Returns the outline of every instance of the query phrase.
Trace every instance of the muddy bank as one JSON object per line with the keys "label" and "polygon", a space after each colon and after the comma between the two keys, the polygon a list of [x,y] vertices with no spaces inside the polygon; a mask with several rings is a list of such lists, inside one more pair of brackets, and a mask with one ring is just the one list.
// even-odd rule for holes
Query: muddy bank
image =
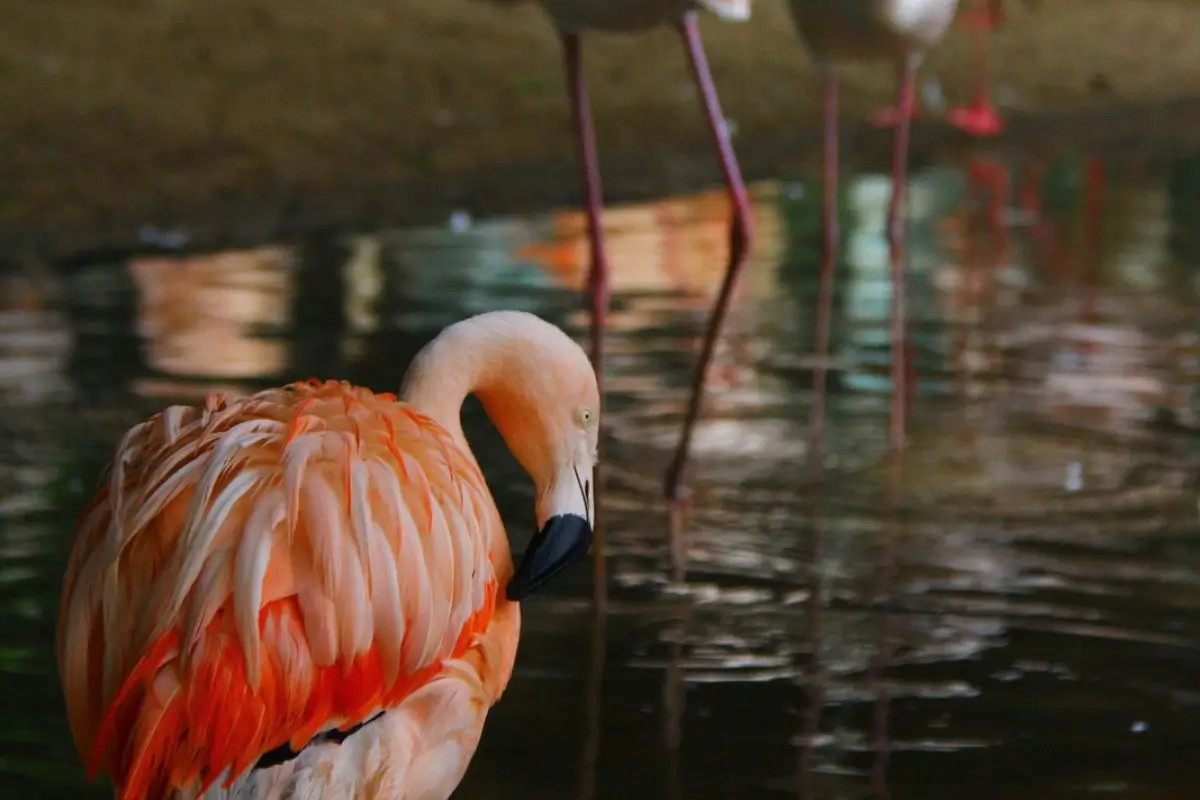
{"label": "muddy bank", "polygon": [[[0,225],[9,234],[34,230],[72,231],[81,240],[107,232],[123,238],[137,221],[184,222],[236,238],[360,216],[400,220],[429,219],[461,205],[477,213],[574,201],[574,165],[556,40],[537,8],[499,9],[469,0],[301,0],[288,4],[251,0],[212,0],[204,5],[176,0],[62,0],[54,4],[5,4],[0,19]],[[1088,0],[1085,18],[1079,0],[1044,0],[1033,10],[1014,2],[1008,26],[992,37],[995,94],[1014,120],[1010,135],[988,147],[1051,147],[1068,139],[1082,147],[1153,152],[1190,143],[1200,122],[1200,98],[1200,3],[1163,0]],[[608,194],[616,199],[690,188],[718,179],[677,38],[666,30],[637,37],[597,36],[588,41],[587,59]],[[748,174],[762,176],[803,169],[814,163],[819,143],[819,99],[815,76],[778,2],[761,2],[751,24],[704,23],[711,60]],[[847,69],[842,114],[852,140],[847,158],[874,159],[883,154],[887,137],[860,125],[867,111],[889,99],[893,79],[885,66]],[[953,103],[970,99],[972,74],[969,31],[957,27],[924,71]],[[922,150],[970,147],[927,114],[916,137]]]}

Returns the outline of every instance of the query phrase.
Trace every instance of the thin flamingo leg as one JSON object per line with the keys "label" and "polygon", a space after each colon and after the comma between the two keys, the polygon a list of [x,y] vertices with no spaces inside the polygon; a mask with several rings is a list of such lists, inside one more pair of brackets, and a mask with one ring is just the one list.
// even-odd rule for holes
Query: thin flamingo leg
{"label": "thin flamingo leg", "polygon": [[982,137],[997,135],[1004,130],[1005,123],[992,103],[989,90],[988,34],[1002,22],[1002,5],[994,0],[977,0],[977,7],[964,12],[964,22],[975,31],[975,44],[973,50],[976,60],[976,75],[977,85],[976,98],[973,105],[951,109],[947,113],[947,121],[971,135]]}
{"label": "thin flamingo leg", "polygon": [[1102,247],[1105,178],[1104,162],[1095,156],[1087,159],[1084,203],[1083,260],[1080,278],[1083,284],[1083,302],[1081,306],[1081,320],[1091,323],[1096,322],[1096,286]]}
{"label": "thin flamingo leg", "polygon": [[[604,334],[610,298],[609,272],[602,219],[603,199],[596,144],[586,80],[583,73],[581,41],[578,33],[564,33],[561,37],[572,119],[578,146],[586,220],[589,238],[591,265],[586,289],[591,312],[591,358],[602,402],[604,395]],[[605,533],[602,510],[598,509],[595,522],[593,593],[594,608],[601,614],[607,607],[607,567],[605,559]],[[601,439],[598,456],[603,459],[604,443]],[[596,497],[600,498],[603,479],[596,488]]]}
{"label": "thin flamingo leg", "polygon": [[578,33],[563,33],[561,38],[572,118],[577,140],[582,177],[585,213],[589,238],[591,263],[587,287],[587,295],[591,312],[591,357],[603,397],[603,341],[610,294],[608,265],[602,220],[603,200],[596,145],[586,80],[583,73],[581,41]]}
{"label": "thin flamingo leg", "polygon": [[831,67],[825,67],[823,77],[824,132],[821,264],[816,323],[816,364],[814,376],[814,397],[810,415],[811,451],[814,458],[819,458],[824,419],[825,399],[831,328],[833,282],[840,243],[837,197],[839,164],[838,81],[836,71]]}
{"label": "thin flamingo leg", "polygon": [[678,503],[680,486],[687,461],[694,427],[698,418],[708,370],[714,354],[717,342],[743,267],[749,254],[753,233],[750,203],[708,64],[700,34],[697,15],[695,11],[684,14],[679,23],[679,30],[684,40],[693,76],[699,89],[732,207],[732,215],[727,269],[709,323],[696,367],[679,443],[665,478],[664,493],[670,503]]}
{"label": "thin flamingo leg", "polygon": [[[910,128],[907,116],[903,115],[894,133],[892,160],[892,191],[888,207],[886,229],[891,270],[892,290],[891,321],[892,361],[891,444],[894,452],[898,453],[905,445],[906,408],[909,398],[911,374],[907,364],[910,353],[906,338],[904,265],[905,257],[905,221],[902,215],[907,179],[907,160]],[[915,101],[915,59],[909,58],[904,61],[898,83],[898,107],[902,110],[911,109]]]}

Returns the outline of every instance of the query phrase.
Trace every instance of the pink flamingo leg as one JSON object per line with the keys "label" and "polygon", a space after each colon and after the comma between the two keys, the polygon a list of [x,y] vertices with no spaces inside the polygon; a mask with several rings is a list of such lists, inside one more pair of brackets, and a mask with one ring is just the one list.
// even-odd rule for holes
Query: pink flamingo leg
{"label": "pink flamingo leg", "polygon": [[901,214],[906,190],[906,173],[910,126],[905,111],[911,109],[915,102],[915,83],[916,59],[908,58],[903,63],[898,84],[898,106],[903,114],[894,133],[892,160],[892,190],[887,213],[887,228],[892,284],[891,324],[892,362],[891,442],[894,452],[898,453],[905,445],[906,408],[909,398],[911,374],[907,363],[910,353],[906,339],[904,266],[905,222]]}
{"label": "pink flamingo leg", "polygon": [[608,265],[602,221],[603,201],[596,146],[587,87],[582,67],[582,54],[580,38],[577,33],[564,33],[561,37],[572,117],[577,139],[581,169],[586,220],[589,238],[591,263],[587,287],[587,294],[591,311],[591,357],[603,397],[603,340],[610,293]]}
{"label": "pink flamingo leg", "polygon": [[1094,323],[1097,321],[1097,307],[1096,286],[1102,247],[1105,176],[1103,161],[1095,156],[1087,160],[1085,189],[1083,246],[1084,250],[1082,267],[1088,274],[1079,276],[1083,283],[1083,301],[1080,308],[1082,322]]}
{"label": "pink flamingo leg", "polygon": [[988,89],[989,70],[987,37],[990,31],[1002,22],[1003,12],[1001,4],[995,0],[977,0],[976,7],[964,12],[963,22],[974,30],[976,39],[974,50],[977,62],[977,90],[975,102],[969,106],[951,109],[947,114],[947,120],[953,125],[974,136],[984,137],[997,135],[1004,130],[1005,123],[992,103]]}
{"label": "pink flamingo leg", "polygon": [[709,323],[696,367],[679,443],[666,475],[664,489],[666,499],[673,504],[679,501],[679,490],[689,453],[694,426],[698,418],[708,370],[730,304],[750,249],[753,234],[750,202],[732,145],[708,64],[700,34],[696,12],[688,12],[680,19],[679,30],[684,40],[693,76],[697,84],[718,155],[725,184],[733,207],[727,268]]}
{"label": "pink flamingo leg", "polygon": [[838,193],[838,138],[838,79],[835,70],[826,65],[823,69],[824,134],[821,267],[816,322],[816,363],[814,377],[814,397],[810,412],[811,453],[813,458],[819,459],[823,428],[827,374],[827,362],[829,357],[833,280],[837,262],[840,239],[837,201]]}

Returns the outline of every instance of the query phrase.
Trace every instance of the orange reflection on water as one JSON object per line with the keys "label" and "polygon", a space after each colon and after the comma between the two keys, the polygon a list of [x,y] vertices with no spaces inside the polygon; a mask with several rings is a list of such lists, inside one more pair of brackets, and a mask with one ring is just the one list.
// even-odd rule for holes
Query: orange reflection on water
{"label": "orange reflection on water", "polygon": [[[153,370],[170,376],[195,379],[240,380],[275,376],[285,371],[290,359],[290,343],[284,338],[266,338],[264,334],[286,330],[290,324],[290,305],[294,288],[293,254],[289,247],[271,246],[262,248],[178,257],[147,257],[130,260],[129,269],[138,290],[137,329],[144,342],[145,360]],[[174,393],[184,388],[174,382],[142,381],[135,389],[142,394]],[[191,391],[207,391],[218,387],[207,382]]]}
{"label": "orange reflection on water", "polygon": [[[673,292],[696,300],[698,306],[706,306],[723,278],[728,255],[730,208],[726,192],[718,189],[685,196],[671,197],[644,203],[612,206],[604,213],[604,228],[608,250],[611,286],[614,293]],[[551,242],[522,245],[514,255],[541,264],[566,287],[583,290],[590,262],[585,213],[575,208],[553,212]],[[778,202],[779,182],[763,181],[749,186],[756,239],[749,259],[776,263],[783,253],[785,228]],[[765,271],[746,269],[742,291],[757,294],[751,287],[767,283]]]}
{"label": "orange reflection on water", "polygon": [[[697,351],[706,317],[725,274],[729,247],[730,202],[722,189],[640,203],[614,206],[605,210],[604,221],[611,291],[629,300],[610,309],[607,324],[611,331],[629,331],[661,323],[663,310],[693,314],[693,339],[680,345],[680,352]],[[751,378],[741,352],[747,344],[739,334],[739,306],[779,293],[776,266],[782,258],[786,244],[786,225],[779,202],[780,184],[776,181],[761,181],[748,186],[756,237],[732,305],[728,326],[710,369],[710,389],[741,387]],[[513,258],[533,261],[565,287],[583,292],[591,262],[585,214],[576,208],[552,213],[548,240],[516,247]],[[587,314],[581,308],[573,322],[586,326]]]}
{"label": "orange reflection on water", "polygon": [[67,383],[63,373],[71,347],[72,335],[61,313],[47,306],[44,296],[44,287],[27,276],[17,275],[0,275],[0,395],[8,405],[39,402],[66,390]]}

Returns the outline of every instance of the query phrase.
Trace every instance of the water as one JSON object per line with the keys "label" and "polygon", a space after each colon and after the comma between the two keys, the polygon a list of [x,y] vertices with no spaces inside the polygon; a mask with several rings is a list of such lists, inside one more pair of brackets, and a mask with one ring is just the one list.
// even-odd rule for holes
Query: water
{"label": "water", "polygon": [[[723,260],[726,205],[718,193],[613,209],[608,219],[616,292],[611,322],[604,506],[608,531],[609,615],[591,614],[591,566],[581,565],[527,604],[519,664],[458,797],[815,798],[1193,798],[1199,793],[1200,549],[1196,375],[1200,372],[1194,196],[1200,185],[1195,158],[1151,170],[1068,158],[1003,165],[1013,191],[990,211],[970,175],[1002,174],[984,161],[914,171],[909,286],[920,381],[910,426],[912,445],[899,478],[884,463],[888,392],[883,177],[855,175],[844,188],[846,243],[836,296],[834,359],[824,476],[807,469],[817,194],[804,184],[759,184],[754,191],[760,241],[716,371],[713,398],[696,442],[695,505],[678,581],[658,489],[680,417],[695,343]],[[106,797],[103,787],[86,785],[63,719],[53,659],[53,620],[73,520],[121,432],[151,411],[219,387],[248,389],[315,374],[393,390],[417,347],[451,321],[488,308],[523,307],[580,333],[587,319],[578,311],[586,253],[579,214],[557,213],[286,244],[179,260],[77,260],[53,272],[4,275],[0,319],[0,622],[5,724],[0,727],[0,778],[11,796]],[[532,490],[473,403],[466,425],[520,550],[531,525]]]}

